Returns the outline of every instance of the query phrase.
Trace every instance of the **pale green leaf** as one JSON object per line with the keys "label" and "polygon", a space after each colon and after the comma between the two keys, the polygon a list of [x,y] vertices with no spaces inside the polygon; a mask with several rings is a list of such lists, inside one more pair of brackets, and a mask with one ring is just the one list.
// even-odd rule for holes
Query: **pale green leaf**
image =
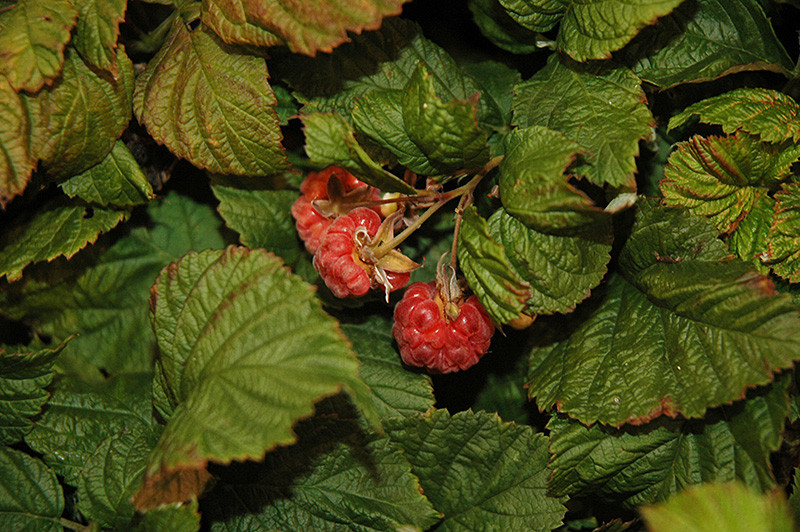
{"label": "pale green leaf", "polygon": [[590,494],[595,497],[621,501],[630,508],[646,503],[661,501],[689,486],[706,482],[739,480],[759,491],[767,491],[775,485],[769,457],[780,446],[785,419],[788,413],[787,387],[788,379],[780,379],[768,389],[734,404],[709,411],[703,420],[670,419],[660,418],[640,427],[613,428],[596,425],[589,427],[563,416],[554,417],[548,425],[551,431],[552,476],[547,487],[555,494]]}
{"label": "pale green leaf", "polygon": [[[224,250],[190,253],[164,270],[154,287],[151,305],[160,354],[157,377],[172,408],[168,423],[156,449],[149,458],[146,485],[137,495],[136,504],[141,508],[185,499],[201,490],[203,471],[208,460],[222,463],[249,458],[259,458],[276,446],[295,441],[292,424],[312,413],[314,401],[346,389],[368,420],[378,419],[369,391],[358,375],[358,363],[334,319],[325,314],[311,287],[287,271],[280,260],[263,250],[231,247]],[[199,482],[184,492],[164,492],[163,487],[173,481],[179,482],[188,475]]]}
{"label": "pale green leaf", "polygon": [[422,417],[393,422],[388,429],[391,439],[402,448],[426,495],[443,517],[436,529],[441,531],[490,529],[507,530],[550,531],[559,525],[564,514],[563,499],[549,496],[546,489],[548,470],[548,440],[544,435],[534,433],[529,426],[504,423],[495,414],[467,411],[450,416],[446,410],[435,410]]}
{"label": "pale green leaf", "polygon": [[70,32],[75,23],[78,14],[71,0],[21,0],[8,9],[0,12],[0,74],[5,76],[16,91],[36,92],[46,84],[52,84],[61,71],[64,60],[64,50],[70,38]]}
{"label": "pale green leaf", "polygon": [[30,110],[27,104],[27,100],[17,93],[4,76],[0,76],[0,115],[4,119],[0,123],[0,206],[5,206],[7,202],[25,189],[37,162],[37,155],[32,153],[30,143]]}
{"label": "pale green leaf", "polygon": [[60,185],[63,191],[70,197],[78,197],[85,201],[102,205],[126,206],[144,203],[155,197],[152,187],[128,148],[123,141],[118,140],[108,155],[101,161],[84,172],[68,179]]}
{"label": "pale green leaf", "polygon": [[87,245],[95,242],[100,234],[109,230],[122,221],[127,214],[123,211],[101,208],[93,208],[78,204],[70,204],[60,201],[55,201],[44,205],[25,219],[17,221],[3,236],[4,245],[0,254],[0,276],[5,276],[11,281],[19,279],[25,267],[33,262],[50,261],[62,255],[68,259]]}
{"label": "pale green leaf", "polygon": [[263,58],[233,49],[202,27],[191,31],[178,16],[165,44],[137,78],[133,104],[136,116],[152,136],[178,156],[186,159],[196,166],[218,173],[242,175],[273,174],[286,167],[286,157],[281,142],[282,137],[275,108],[276,99],[267,81],[267,69]]}
{"label": "pale green leaf", "polygon": [[763,262],[771,267],[775,274],[796,284],[800,279],[800,217],[800,183],[785,184],[775,195],[775,201],[773,223],[767,237],[767,251],[762,258]]}
{"label": "pale green leaf", "polygon": [[318,52],[330,52],[338,45],[348,40],[347,32],[359,33],[365,30],[377,29],[381,24],[383,17],[400,14],[402,3],[408,0],[343,0],[335,2],[316,1],[304,4],[261,2],[254,0],[203,0],[203,20],[227,42],[235,44],[252,44],[262,46],[286,44],[292,52],[314,56]]}
{"label": "pale green leaf", "polygon": [[65,504],[63,493],[55,474],[40,461],[21,452],[4,446],[0,446],[0,476],[3,480],[0,484],[0,529],[18,532],[63,532],[63,527],[59,520]]}
{"label": "pale green leaf", "polygon": [[795,529],[785,497],[781,492],[777,491],[762,495],[737,482],[731,483],[711,483],[689,489],[658,505],[643,507],[640,511],[651,532],[672,532],[678,530],[688,532],[791,532]]}
{"label": "pale green leaf", "polygon": [[684,3],[667,16],[660,19],[658,24],[644,30],[622,53],[637,74],[644,80],[665,89],[681,83],[707,81],[732,73],[749,70],[768,70],[781,72],[792,68],[792,61],[776,36],[773,28],[758,0],[697,0]]}
{"label": "pale green leaf", "polygon": [[459,234],[458,256],[459,266],[469,285],[489,314],[498,323],[507,323],[520,315],[530,294],[528,283],[519,278],[511,266],[502,245],[498,244],[490,234],[486,220],[480,216],[473,205],[465,210]]}
{"label": "pale green leaf", "polygon": [[117,40],[119,33],[119,25],[124,19],[128,0],[74,0],[79,13],[74,39],[74,46],[85,60],[90,64],[116,75],[117,71],[116,56]]}
{"label": "pale green leaf", "polygon": [[778,294],[770,280],[729,254],[724,244],[716,238],[716,230],[706,220],[686,214],[684,210],[642,206],[638,222],[618,259],[623,276],[613,275],[606,286],[578,310],[575,322],[560,325],[560,333],[570,337],[546,346],[546,340],[530,354],[529,391],[542,408],[557,404],[561,410],[586,423],[599,422],[613,425],[643,423],[659,415],[701,417],[708,408],[741,398],[747,388],[771,382],[775,371],[791,366],[797,357],[798,313],[790,295]]}
{"label": "pale green leaf", "polygon": [[570,63],[554,54],[548,59],[548,64],[531,78],[516,87],[513,103],[514,123],[522,127],[538,125],[562,132],[566,138],[574,141],[592,156],[585,174],[597,184],[607,183],[619,187],[634,188],[635,158],[639,151],[639,141],[648,137],[655,120],[646,105],[646,99],[641,87],[641,80],[630,70],[620,67],[613,68],[605,64],[587,66]]}

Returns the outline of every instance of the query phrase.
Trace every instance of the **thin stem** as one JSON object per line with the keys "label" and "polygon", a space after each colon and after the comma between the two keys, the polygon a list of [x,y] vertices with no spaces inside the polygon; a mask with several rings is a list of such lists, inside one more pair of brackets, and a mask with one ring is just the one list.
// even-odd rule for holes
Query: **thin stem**
{"label": "thin stem", "polygon": [[456,209],[456,214],[454,231],[453,236],[453,241],[451,249],[450,265],[453,271],[457,271],[457,263],[458,265],[457,254],[458,240],[464,211],[472,201],[472,193],[470,192],[462,196]]}

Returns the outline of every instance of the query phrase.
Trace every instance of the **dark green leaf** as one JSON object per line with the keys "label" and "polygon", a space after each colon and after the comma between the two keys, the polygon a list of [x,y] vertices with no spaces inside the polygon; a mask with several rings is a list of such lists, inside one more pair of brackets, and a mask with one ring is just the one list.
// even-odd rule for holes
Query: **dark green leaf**
{"label": "dark green leaf", "polygon": [[773,223],[767,237],[767,252],[763,258],[763,262],[770,266],[777,275],[794,283],[800,281],[800,232],[798,228],[800,224],[800,183],[785,184],[775,195],[775,202]]}
{"label": "dark green leaf", "polygon": [[486,61],[478,63],[469,63],[464,66],[464,70],[473,77],[480,87],[480,104],[485,110],[481,122],[502,133],[508,133],[511,122],[512,89],[522,80],[519,72],[501,63],[493,61]]}
{"label": "dark green leaf", "polygon": [[172,532],[176,531],[185,532],[190,532],[199,531],[201,526],[197,500],[193,500],[189,502],[174,503],[150,510],[144,513],[134,529],[134,532]]}
{"label": "dark green leaf", "polygon": [[0,477],[4,480],[0,485],[0,529],[18,532],[63,532],[63,527],[59,519],[64,509],[64,496],[55,474],[40,461],[20,452],[4,446],[0,446]]}
{"label": "dark green leaf", "polygon": [[442,531],[483,529],[549,531],[558,526],[565,512],[561,499],[548,496],[546,492],[548,451],[548,440],[544,435],[534,433],[529,426],[503,423],[496,415],[485,413],[461,412],[451,417],[446,410],[435,410],[422,417],[395,422],[388,428],[390,437],[403,449],[427,497],[444,516],[437,529]]}
{"label": "dark green leaf", "polygon": [[0,186],[0,206],[4,207],[9,200],[24,190],[36,165],[38,154],[32,153],[30,144],[31,114],[27,99],[17,93],[4,76],[0,76],[0,115],[4,117],[0,124]]}
{"label": "dark green leaf", "polygon": [[749,213],[740,221],[737,227],[731,234],[727,241],[730,250],[743,260],[752,264],[760,273],[766,274],[770,269],[761,260],[767,258],[768,247],[767,240],[773,220],[775,200],[767,195],[761,195],[756,201]]}
{"label": "dark green leaf", "polygon": [[154,138],[180,157],[185,158],[198,167],[219,173],[240,175],[273,174],[287,166],[278,119],[274,108],[277,102],[274,94],[267,82],[267,69],[263,58],[238,51],[220,42],[218,38],[202,27],[191,31],[178,16],[166,43],[137,78],[133,104],[136,116]]}
{"label": "dark green leaf", "polygon": [[641,80],[631,71],[622,67],[611,68],[607,65],[582,66],[569,63],[554,54],[549,58],[547,66],[516,87],[513,103],[514,123],[522,127],[538,125],[562,132],[565,137],[574,141],[592,155],[586,174],[592,181],[620,187],[634,188],[635,158],[639,150],[638,141],[649,136],[655,120],[645,104],[646,99],[641,87]]}
{"label": "dark green leaf", "polygon": [[497,0],[470,0],[468,6],[473,15],[474,21],[484,36],[497,46],[513,53],[525,54],[534,52],[540,49],[537,45],[538,35],[515,22]]}
{"label": "dark green leaf", "polygon": [[75,24],[78,13],[70,0],[21,0],[8,9],[0,12],[0,76],[5,76],[16,91],[36,92],[45,84],[51,84],[61,71],[64,60],[64,49],[70,38],[70,31]]}
{"label": "dark green leaf", "polygon": [[[532,31],[539,32],[546,32],[553,28],[561,19],[569,8],[569,4],[574,2],[559,0],[499,0],[499,3],[506,9],[509,16],[518,23]],[[578,6],[576,9],[585,9],[585,7]],[[606,3],[613,5],[614,1]],[[590,5],[593,2],[586,2]]]}
{"label": "dark green leaf", "polygon": [[628,507],[665,500],[671,495],[691,485],[707,482],[739,480],[759,491],[767,491],[775,485],[770,463],[770,454],[780,447],[785,419],[788,413],[787,378],[774,383],[769,389],[742,401],[710,411],[703,420],[692,420],[659,418],[644,426],[615,429],[598,425],[588,427],[565,416],[554,417],[548,425],[551,431],[552,475],[548,486],[553,494],[572,494],[583,493],[614,500],[620,500]]}
{"label": "dark green leaf", "polygon": [[529,402],[525,385],[527,373],[527,361],[521,356],[516,365],[509,373],[490,373],[485,383],[477,395],[471,408],[476,411],[484,411],[490,413],[496,413],[504,422],[512,422],[522,425],[528,424],[530,411],[536,407]]}
{"label": "dark green leaf", "polygon": [[116,75],[117,71],[116,54],[120,23],[124,20],[128,0],[76,0],[76,4],[79,14],[74,39],[75,48],[88,63]]}

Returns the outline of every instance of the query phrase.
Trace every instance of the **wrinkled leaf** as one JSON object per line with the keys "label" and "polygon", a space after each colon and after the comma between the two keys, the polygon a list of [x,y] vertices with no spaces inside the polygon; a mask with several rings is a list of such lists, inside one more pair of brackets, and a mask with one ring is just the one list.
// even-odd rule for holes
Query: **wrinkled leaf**
{"label": "wrinkled leaf", "polygon": [[0,206],[5,206],[10,199],[19,194],[25,189],[37,162],[37,154],[31,153],[30,138],[30,111],[26,99],[16,93],[5,77],[0,76],[0,115],[3,119],[0,123]]}
{"label": "wrinkled leaf", "polygon": [[174,531],[189,532],[200,531],[201,517],[199,513],[197,500],[193,499],[192,501],[188,502],[175,503],[158,507],[144,513],[133,530],[136,532],[170,532]]}
{"label": "wrinkled leaf", "polygon": [[767,237],[767,252],[764,256],[763,261],[770,266],[777,275],[794,283],[800,281],[800,183],[785,184],[775,195],[775,201],[773,222]]}
{"label": "wrinkled leaf", "polygon": [[119,33],[119,25],[124,19],[128,0],[75,0],[79,15],[76,27],[74,42],[75,47],[84,59],[90,64],[110,72],[115,76],[117,72],[116,57],[117,40]]}
{"label": "wrinkled leaf", "polygon": [[0,485],[0,528],[4,530],[23,532],[63,532],[63,527],[59,520],[65,505],[63,493],[55,474],[40,461],[21,452],[4,446],[0,446],[0,477],[3,481]]}
{"label": "wrinkled leaf", "polygon": [[739,223],[737,227],[731,234],[727,241],[730,250],[743,260],[752,263],[761,274],[765,274],[770,270],[761,260],[767,258],[767,240],[773,220],[775,200],[767,195],[761,195],[756,201],[752,209]]}
{"label": "wrinkled leaf", "polygon": [[496,0],[470,0],[468,4],[469,8],[472,13],[474,21],[484,36],[497,46],[512,53],[525,54],[534,52],[539,48],[537,45],[538,35],[515,22],[503,6]]}

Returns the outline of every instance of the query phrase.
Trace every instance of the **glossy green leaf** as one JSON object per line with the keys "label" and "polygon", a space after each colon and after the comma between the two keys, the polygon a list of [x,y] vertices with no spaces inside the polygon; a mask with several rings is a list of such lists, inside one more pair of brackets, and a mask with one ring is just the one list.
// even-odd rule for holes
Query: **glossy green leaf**
{"label": "glossy green leaf", "polygon": [[40,461],[21,452],[4,446],[0,446],[0,477],[3,481],[0,485],[0,529],[19,532],[63,532],[63,527],[59,520],[65,505],[63,493],[55,474]]}
{"label": "glossy green leaf", "polygon": [[128,148],[123,141],[119,140],[114,145],[111,152],[101,161],[84,172],[70,178],[61,184],[62,190],[70,197],[78,197],[85,201],[102,205],[127,206],[145,203],[155,197],[152,187]]}
{"label": "glossy green leaf", "polygon": [[217,37],[201,27],[191,31],[178,16],[166,43],[137,78],[134,99],[134,109],[139,122],[146,126],[149,133],[176,155],[186,159],[196,166],[218,173],[241,175],[262,175],[275,173],[287,166],[278,119],[275,111],[276,99],[267,81],[267,69],[263,58],[238,51],[219,41]]}
{"label": "glossy green leaf", "polygon": [[203,0],[203,20],[226,42],[234,44],[251,44],[262,46],[285,44],[293,52],[314,56],[318,52],[330,52],[338,45],[348,40],[347,32],[359,33],[365,30],[377,29],[381,24],[383,17],[399,14],[403,3],[408,0],[344,0],[335,3],[320,1],[298,4],[263,3],[256,0]]}
{"label": "glossy green leaf", "polygon": [[132,114],[131,101],[133,86],[133,66],[121,45],[117,50],[116,62],[118,71],[116,80],[96,72],[72,49],[67,48],[62,81],[53,87],[37,94],[35,100],[41,107],[41,116],[33,132],[34,141],[43,143],[36,152],[48,173],[55,178],[67,178],[82,172],[104,159],[112,149],[116,141],[127,127]]}
{"label": "glossy green leaf", "polygon": [[522,311],[530,295],[528,283],[519,278],[511,266],[502,245],[498,244],[490,234],[486,220],[479,215],[474,207],[469,207],[464,212],[459,236],[458,255],[459,266],[471,289],[482,303],[491,317],[498,323],[506,323],[518,317]]}
{"label": "glossy green leaf", "polygon": [[409,416],[423,413],[432,407],[435,401],[430,377],[426,374],[411,372],[404,368],[394,346],[391,330],[392,322],[375,317],[358,324],[342,324],[342,330],[353,344],[353,348],[361,364],[360,375],[371,389],[376,408],[383,419],[398,416]]}
{"label": "glossy green leaf", "polygon": [[622,53],[637,74],[644,80],[663,88],[674,86],[681,83],[707,81],[732,73],[749,70],[770,70],[780,72],[791,68],[791,60],[778,39],[771,24],[758,0],[696,0],[683,3],[669,15],[660,19],[657,25],[645,29]]}
{"label": "glossy green leaf", "polygon": [[520,25],[511,18],[505,8],[496,0],[470,0],[468,4],[469,8],[472,13],[474,21],[484,36],[497,46],[512,53],[526,54],[538,51],[537,41],[539,40],[537,34]]}
{"label": "glossy green leaf", "polygon": [[437,510],[445,514],[436,529],[441,531],[483,529],[548,531],[558,527],[564,514],[563,499],[549,496],[546,491],[548,452],[548,440],[544,435],[534,433],[529,426],[503,423],[497,415],[467,411],[450,416],[446,410],[435,410],[422,417],[393,422],[388,429],[391,439],[402,448],[426,495]]}
{"label": "glossy green leaf", "polygon": [[731,257],[725,245],[716,238],[716,230],[706,220],[688,215],[684,210],[643,206],[636,227],[618,258],[622,275],[611,276],[606,286],[577,311],[575,323],[561,325],[560,332],[570,337],[532,350],[529,371],[529,392],[542,408],[557,404],[560,410],[585,423],[600,422],[616,426],[625,423],[641,424],[659,415],[701,417],[708,408],[741,398],[747,388],[771,382],[775,371],[791,366],[797,357],[798,313],[790,295],[778,294],[770,281],[739,260]]}
{"label": "glossy green leaf", "polygon": [[594,205],[590,198],[570,182],[567,175],[568,169],[581,151],[580,147],[560,133],[541,126],[531,126],[512,131],[505,139],[505,156],[499,167],[499,188],[501,200],[505,209],[532,229],[542,233],[565,234],[575,234],[599,224],[607,224],[609,215]]}
{"label": "glossy green leaf", "polygon": [[53,363],[65,344],[61,344],[55,347],[34,346],[13,348],[0,347],[0,444],[10,444],[18,442],[33,426],[31,418],[37,415],[50,396],[46,388],[54,378]]}
{"label": "glossy green leaf", "polygon": [[785,419],[788,413],[787,379],[780,379],[768,389],[734,404],[709,411],[703,420],[670,419],[660,418],[640,427],[613,428],[596,425],[589,427],[563,416],[554,417],[548,425],[551,431],[552,475],[548,486],[553,494],[587,494],[612,500],[621,500],[625,506],[633,508],[642,504],[661,501],[689,486],[707,482],[740,480],[757,491],[767,491],[775,485],[769,457],[780,446]]}
{"label": "glossy green leaf", "polygon": [[639,140],[649,137],[655,120],[646,105],[646,99],[641,87],[641,80],[631,71],[623,67],[612,68],[604,64],[587,66],[572,64],[554,54],[548,59],[548,64],[531,78],[516,87],[513,103],[514,123],[522,127],[538,125],[562,132],[566,138],[574,141],[592,156],[585,171],[587,176],[597,184],[606,183],[619,187],[634,188],[635,158],[639,151]]}
{"label": "glossy green leaf", "polygon": [[378,418],[365,383],[358,377],[358,363],[333,318],[325,314],[311,287],[287,271],[279,259],[264,251],[229,246],[226,250],[191,253],[165,268],[154,287],[151,305],[160,354],[157,377],[172,408],[166,429],[149,460],[145,487],[137,495],[137,506],[143,509],[197,495],[200,485],[191,486],[187,492],[163,490],[166,483],[201,474],[209,460],[222,463],[261,456],[277,445],[293,443],[295,436],[291,429],[296,420],[312,414],[314,401],[345,389],[370,421]]}
{"label": "glossy green leaf", "polygon": [[773,223],[767,237],[767,251],[762,260],[770,266],[777,275],[794,283],[800,279],[800,183],[785,184],[775,195],[775,202]]}
{"label": "glossy green leaf", "polygon": [[730,235],[727,241],[730,250],[743,260],[752,264],[760,273],[765,274],[770,270],[761,260],[767,258],[768,249],[767,240],[773,220],[775,200],[767,195],[761,195],[756,201],[749,213],[740,221],[737,227]]}
{"label": "glossy green leaf", "polygon": [[70,38],[70,31],[75,24],[78,13],[70,0],[21,0],[8,9],[0,12],[0,74],[5,76],[16,91],[36,92],[46,84],[52,84],[61,71],[64,61],[64,50]]}
{"label": "glossy green leaf", "polygon": [[267,454],[262,464],[234,465],[224,472],[215,490],[203,499],[207,506],[204,515],[212,522],[211,531],[259,529],[276,530],[336,530],[346,528],[353,530],[424,530],[436,523],[438,515],[423,494],[419,484],[401,450],[395,448],[387,438],[364,434],[357,423],[345,413],[332,413],[323,409],[322,415],[297,423],[298,442],[291,446],[279,448]]}
{"label": "glossy green leaf", "polygon": [[37,162],[37,154],[32,153],[30,143],[31,114],[27,103],[27,99],[17,93],[5,77],[0,75],[0,115],[4,116],[0,124],[0,206],[5,206],[7,202],[25,189]]}
{"label": "glossy green leaf", "polygon": [[199,204],[175,193],[169,193],[163,200],[150,202],[142,224],[113,244],[96,245],[68,261],[32,266],[23,279],[0,292],[0,311],[11,318],[31,323],[37,333],[59,339],[74,334],[79,334],[66,348],[58,360],[76,369],[101,367],[113,374],[125,371],[150,371],[155,350],[155,338],[148,319],[150,289],[162,267],[192,249],[219,248],[224,244],[219,231],[221,223],[210,207]]}
{"label": "glossy green leaf", "polygon": [[402,180],[385,170],[363,149],[355,138],[352,129],[345,119],[335,113],[313,113],[300,116],[303,122],[306,139],[305,150],[311,160],[316,162],[323,166],[334,165],[340,166],[350,170],[365,182],[387,192],[401,192],[413,195],[416,191]]}
{"label": "glossy green leaf", "polygon": [[692,488],[676,495],[666,502],[658,505],[644,507],[640,511],[651,532],[671,532],[677,530],[688,532],[716,532],[722,530],[729,532],[792,532],[795,528],[784,495],[777,491],[768,494],[760,495],[738,482],[731,483],[712,483]]}
{"label": "glossy green leaf", "polygon": [[529,284],[529,297],[523,310],[528,314],[570,313],[575,306],[589,296],[591,289],[598,285],[606,272],[611,250],[611,224],[595,226],[595,233],[575,236],[560,236],[544,234],[529,228],[503,209],[499,209],[488,220],[489,233],[504,249],[510,265],[517,277]]}
{"label": "glossy green leaf", "polygon": [[69,258],[89,244],[94,243],[100,234],[108,231],[122,221],[127,214],[123,211],[100,208],[93,208],[78,204],[72,204],[57,200],[49,203],[22,220],[17,221],[3,237],[4,245],[0,254],[0,276],[5,276],[12,281],[19,279],[25,266],[35,262],[50,261],[61,256]]}
{"label": "glossy green leaf", "polygon": [[120,32],[119,25],[124,19],[128,0],[74,0],[79,13],[73,42],[75,47],[84,59],[90,64],[110,72],[115,75],[117,71],[116,57],[117,41]]}
{"label": "glossy green leaf", "polygon": [[[539,32],[546,32],[552,29],[561,19],[569,7],[570,1],[556,0],[499,0],[499,2],[506,10],[509,16],[519,24],[532,31]],[[587,6],[580,6],[575,9],[585,9]],[[606,2],[608,6],[615,2]],[[592,2],[586,2],[586,4],[591,6]]]}
{"label": "glossy green leaf", "polygon": [[669,128],[674,129],[682,126],[695,115],[704,123],[721,125],[724,132],[730,134],[739,130],[759,137],[766,142],[780,142],[791,139],[796,142],[800,139],[800,106],[788,95],[769,89],[755,88],[751,89],[739,89],[695,103],[670,119]]}

